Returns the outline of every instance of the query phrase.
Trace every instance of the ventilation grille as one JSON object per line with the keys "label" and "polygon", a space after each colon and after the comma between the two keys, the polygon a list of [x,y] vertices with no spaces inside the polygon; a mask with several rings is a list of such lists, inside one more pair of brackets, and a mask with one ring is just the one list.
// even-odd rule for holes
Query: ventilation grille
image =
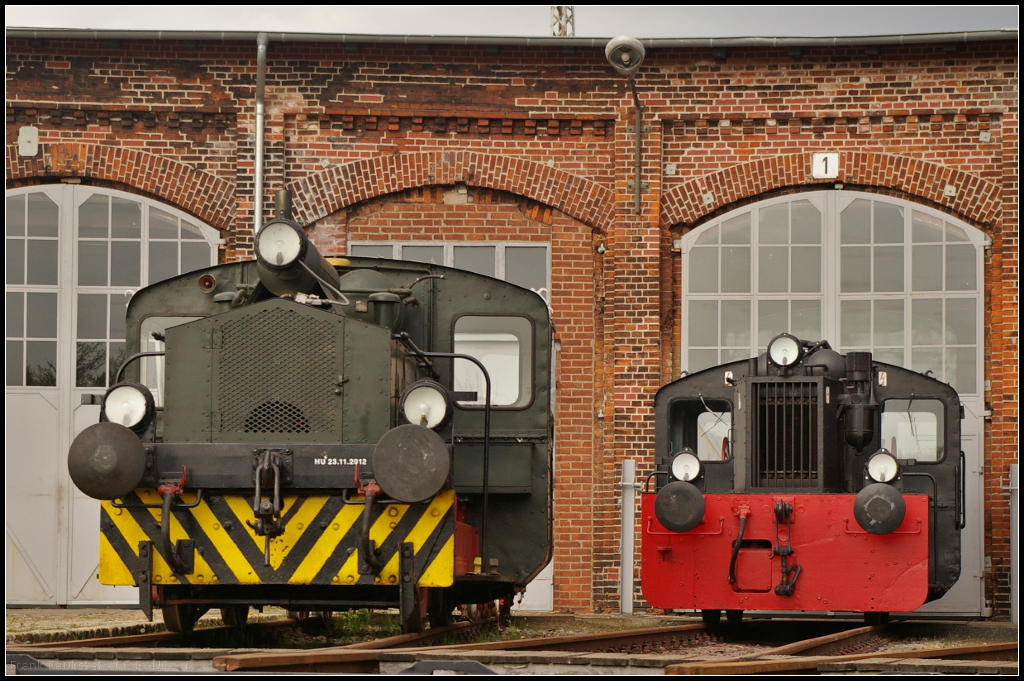
{"label": "ventilation grille", "polygon": [[221,432],[305,434],[330,432],[334,429],[336,398],[333,392],[340,373],[337,363],[340,326],[286,309],[271,308],[224,323],[221,329],[221,349],[216,370],[217,401],[221,418]]}
{"label": "ventilation grille", "polygon": [[752,431],[752,486],[765,488],[820,487],[818,462],[819,438],[819,406],[818,383],[780,383],[753,383],[754,421]]}

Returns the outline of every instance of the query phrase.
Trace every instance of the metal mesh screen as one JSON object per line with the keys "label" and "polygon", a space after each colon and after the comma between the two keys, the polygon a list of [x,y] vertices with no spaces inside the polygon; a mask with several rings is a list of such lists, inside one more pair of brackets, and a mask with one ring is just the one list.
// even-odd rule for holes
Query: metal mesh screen
{"label": "metal mesh screen", "polygon": [[218,395],[214,396],[221,415],[221,432],[256,433],[327,433],[333,431],[336,399],[334,392],[340,371],[337,365],[341,327],[287,309],[271,308],[224,323],[221,329],[221,348],[216,373]]}
{"label": "metal mesh screen", "polygon": [[754,421],[752,431],[752,484],[756,487],[818,487],[819,394],[816,383],[753,383]]}

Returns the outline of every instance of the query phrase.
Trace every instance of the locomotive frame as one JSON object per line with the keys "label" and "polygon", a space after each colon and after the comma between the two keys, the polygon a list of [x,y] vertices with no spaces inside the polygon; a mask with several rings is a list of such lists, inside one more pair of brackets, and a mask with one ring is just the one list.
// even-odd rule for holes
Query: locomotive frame
{"label": "locomotive frame", "polygon": [[[127,307],[128,359],[105,396],[88,396],[102,404],[101,422],[86,429],[72,444],[68,466],[74,482],[85,493],[101,500],[100,579],[105,584],[137,586],[144,613],[160,607],[171,630],[188,631],[205,609],[220,607],[225,622],[244,622],[250,606],[277,605],[297,611],[333,611],[364,607],[398,607],[406,632],[447,621],[455,605],[501,600],[505,607],[551,559],[551,359],[553,331],[547,303],[536,293],[490,277],[425,263],[354,257],[326,261],[298,225],[282,216],[265,224],[256,237],[257,260],[220,265],[175,277],[140,290]],[[505,380],[502,396],[488,399]]]}
{"label": "locomotive frame", "polygon": [[810,343],[781,333],[761,356],[703,370],[665,385],[655,396],[656,464],[642,494],[642,548],[641,583],[644,596],[655,608],[700,610],[706,621],[717,622],[723,609],[735,621],[745,610],[862,612],[870,622],[887,620],[889,612],[909,612],[949,591],[960,575],[960,531],[964,526],[964,462],[960,444],[961,403],[951,386],[904,368],[878,362],[867,352],[836,353],[825,341]]}

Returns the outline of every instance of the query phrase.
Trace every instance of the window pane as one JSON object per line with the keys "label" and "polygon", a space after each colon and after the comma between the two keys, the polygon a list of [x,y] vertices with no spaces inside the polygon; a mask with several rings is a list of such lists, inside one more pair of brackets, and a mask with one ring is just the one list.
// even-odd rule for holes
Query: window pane
{"label": "window pane", "polygon": [[[453,343],[454,352],[468,354],[481,361],[485,367],[491,380],[491,404],[497,406],[524,406],[532,400],[532,358],[530,352],[532,345],[532,325],[528,319],[520,317],[467,317],[459,317],[455,325]],[[477,366],[465,360],[456,360],[454,364],[454,390],[476,392],[478,397],[476,401],[461,402],[461,404],[484,404],[486,386],[483,375]]]}
{"label": "window pane", "polygon": [[718,301],[697,300],[690,301],[688,313],[689,346],[718,346]]}
{"label": "window pane", "polygon": [[6,336],[10,338],[24,338],[24,293],[16,292],[6,292]]}
{"label": "window pane", "polygon": [[114,293],[110,295],[109,310],[109,339],[125,340],[126,318],[126,311],[129,297],[118,293]]}
{"label": "window pane", "polygon": [[149,242],[149,283],[152,284],[174,276],[178,273],[178,242]]}
{"label": "window pane", "polygon": [[912,353],[912,362],[911,366],[912,370],[921,373],[931,372],[931,376],[943,381],[942,360],[943,349],[939,348],[913,348]]}
{"label": "window pane", "polygon": [[763,292],[789,292],[789,247],[763,246],[759,248],[759,264],[758,291]]}
{"label": "window pane", "polygon": [[866,300],[843,300],[840,305],[840,343],[845,353],[852,347],[869,347],[871,339],[871,302]]}
{"label": "window pane", "polygon": [[688,367],[686,370],[690,373],[694,373],[718,365],[718,354],[716,350],[696,350],[690,349],[688,355]]}
{"label": "window pane", "polygon": [[108,380],[108,385],[112,385],[117,382],[117,374],[126,357],[127,359],[126,347],[124,343],[110,342],[110,356]]}
{"label": "window pane", "polygon": [[961,393],[977,393],[977,349],[973,347],[946,348],[946,379],[954,389]]}
{"label": "window pane", "polygon": [[943,336],[942,329],[942,300],[924,300],[918,299],[912,301],[912,345],[941,345]]}
{"label": "window pane", "polygon": [[856,199],[841,213],[841,228],[840,232],[842,244],[865,244],[870,242],[870,201],[863,199]]}
{"label": "window pane", "polygon": [[789,202],[759,209],[759,225],[758,238],[760,244],[789,244]]}
{"label": "window pane", "polygon": [[182,219],[181,224],[181,238],[184,240],[205,240],[201,230],[198,226]]}
{"label": "window pane", "polygon": [[904,220],[903,209],[897,205],[880,202],[874,202],[874,243],[904,243]]}
{"label": "window pane", "polygon": [[27,198],[28,215],[27,224],[27,232],[28,236],[51,237],[58,236],[59,207],[48,197],[42,193],[30,193]]}
{"label": "window pane", "polygon": [[792,291],[803,293],[821,293],[821,247],[792,247]]}
{"label": "window pane", "polygon": [[708,229],[701,234],[696,240],[695,245],[705,245],[718,244],[719,234],[719,226],[717,225]]}
{"label": "window pane", "polygon": [[730,362],[749,359],[751,355],[751,352],[749,346],[745,348],[734,349],[724,348],[721,351],[721,364],[729,363]]}
{"label": "window pane", "polygon": [[943,457],[944,407],[940,401],[928,399],[917,399],[913,400],[886,400],[883,404],[881,420],[881,436],[882,446],[888,449],[898,459],[914,459],[918,461],[931,462],[937,461]]}
{"label": "window pane", "polygon": [[728,443],[731,427],[731,413],[727,412],[704,411],[698,415],[696,421],[698,436],[696,454],[700,460],[719,461],[727,459]]}
{"label": "window pane", "polygon": [[751,215],[749,212],[730,219],[722,223],[721,244],[750,244],[750,225]]}
{"label": "window pane", "polygon": [[112,197],[111,202],[112,217],[111,222],[111,236],[115,238],[132,238],[137,239],[141,237],[141,205],[134,201]]}
{"label": "window pane", "polygon": [[873,351],[873,356],[875,360],[882,362],[899,366],[905,366],[904,361],[904,352],[903,348],[875,348]]}
{"label": "window pane", "polygon": [[26,386],[56,386],[56,341],[26,341]]}
{"label": "window pane", "polygon": [[77,317],[77,339],[105,339],[107,328],[107,294],[79,294],[77,300],[78,304]]}
{"label": "window pane", "polygon": [[718,292],[718,263],[719,249],[715,247],[706,247],[702,248],[693,248],[688,259],[689,275],[689,292],[694,293],[713,293]]}
{"label": "window pane", "polygon": [[79,228],[78,237],[83,238],[108,238],[109,198],[104,195],[93,195],[78,208]]}
{"label": "window pane", "polygon": [[112,241],[111,246],[111,286],[139,286],[141,273],[140,241]]}
{"label": "window pane", "polygon": [[842,247],[841,252],[841,266],[840,293],[866,292],[870,291],[870,247]]}
{"label": "window pane", "polygon": [[976,326],[976,301],[973,297],[963,299],[946,299],[945,332],[945,343],[951,345],[975,345],[977,341]]}
{"label": "window pane", "polygon": [[962,228],[946,223],[945,226],[945,234],[947,242],[969,242],[970,240],[966,232]]}
{"label": "window pane", "polygon": [[750,247],[726,247],[721,247],[722,269],[721,291],[728,293],[750,293],[750,275],[751,271],[750,254]]}
{"label": "window pane", "polygon": [[78,284],[82,286],[107,286],[107,242],[79,241],[78,273]]}
{"label": "window pane", "polygon": [[751,341],[750,318],[750,302],[746,300],[740,301],[726,300],[721,302],[721,325],[720,346],[744,346],[744,354],[748,354]]}
{"label": "window pane", "polygon": [[349,247],[349,251],[350,255],[358,257],[372,257],[389,259],[393,259],[393,247],[390,245],[354,245]]}
{"label": "window pane", "polygon": [[912,291],[942,291],[943,270],[942,245],[936,246],[914,246],[912,256]]}
{"label": "window pane", "polygon": [[6,283],[19,285],[25,283],[25,239],[6,239],[6,246],[7,250],[6,257]]}
{"label": "window pane", "polygon": [[78,342],[76,349],[76,387],[105,387],[106,359],[106,342]]}
{"label": "window pane", "polygon": [[149,237],[152,239],[178,239],[178,223],[177,218],[166,212],[150,206],[149,211]]}
{"label": "window pane", "polygon": [[403,260],[430,263],[440,265],[444,264],[443,246],[403,246],[401,250]]}
{"label": "window pane", "polygon": [[809,201],[801,200],[791,203],[792,217],[792,244],[821,244],[821,212]]}
{"label": "window pane", "polygon": [[27,284],[32,285],[58,285],[58,240],[27,239]]}
{"label": "window pane", "polygon": [[929,243],[942,242],[943,226],[942,220],[916,211],[912,213],[912,237],[914,243]]}
{"label": "window pane", "polygon": [[6,198],[6,234],[9,236],[24,236],[25,232],[25,195],[19,195]]}
{"label": "window pane", "polygon": [[822,339],[821,322],[821,303],[817,300],[793,300],[791,304],[791,333],[798,338],[804,340],[818,340]]}
{"label": "window pane", "polygon": [[26,337],[33,338],[57,338],[57,310],[58,300],[57,293],[28,293],[26,303],[27,308],[26,323]]}
{"label": "window pane", "polygon": [[209,245],[205,242],[181,242],[181,273],[184,273],[204,268],[211,266],[211,249]]}
{"label": "window pane", "polygon": [[547,289],[547,249],[540,247],[505,247],[505,280],[517,285],[534,290]]}
{"label": "window pane", "polygon": [[23,341],[7,341],[6,346],[6,386],[22,386],[24,382]]}
{"label": "window pane", "polygon": [[454,267],[492,277],[495,277],[495,246],[482,247],[454,246]]}
{"label": "window pane", "polygon": [[789,321],[788,317],[789,307],[788,301],[782,300],[763,300],[758,302],[758,348],[765,348],[770,340],[780,333],[789,332]]}
{"label": "window pane", "polygon": [[975,261],[976,252],[973,245],[946,245],[946,290],[965,291],[972,291],[977,289],[977,283]]}
{"label": "window pane", "polygon": [[898,292],[904,290],[904,259],[902,246],[875,246],[874,251],[874,261],[873,265],[874,275],[874,292]]}
{"label": "window pane", "polygon": [[904,300],[879,300],[874,302],[874,315],[873,346],[877,347],[888,346],[904,346]]}

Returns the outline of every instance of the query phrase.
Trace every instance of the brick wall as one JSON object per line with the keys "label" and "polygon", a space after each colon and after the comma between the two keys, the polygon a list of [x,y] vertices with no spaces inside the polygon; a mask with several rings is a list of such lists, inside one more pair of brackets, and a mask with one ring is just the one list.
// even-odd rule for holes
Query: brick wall
{"label": "brick wall", "polygon": [[[679,373],[679,259],[670,246],[681,233],[742,204],[818,186],[808,177],[811,152],[842,151],[842,181],[851,188],[895,195],[946,211],[982,229],[993,239],[986,257],[986,400],[993,414],[986,436],[986,553],[994,565],[987,596],[1000,612],[1008,609],[1008,465],[1018,459],[1017,45],[1009,41],[944,45],[885,46],[875,55],[860,47],[806,48],[798,59],[779,48],[729,48],[727,59],[714,60],[709,49],[652,49],[637,81],[644,112],[640,211],[635,211],[632,188],[635,136],[630,92],[605,63],[602,48],[362,45],[272,42],[268,55],[265,212],[269,213],[273,191],[285,185],[295,194],[297,214],[326,252],[341,254],[351,238],[551,240],[554,307],[562,345],[556,465],[556,607],[581,611],[618,607],[618,482],[622,458],[637,458],[642,473],[651,466],[652,427],[651,400],[656,389]],[[250,256],[253,216],[255,45],[233,42],[47,40],[37,46],[15,37],[7,40],[7,187],[72,176],[162,198],[224,231],[227,260]],[[41,155],[31,160],[16,155],[17,129],[30,123],[40,128]],[[470,187],[474,202],[463,206],[445,206],[440,195],[458,181]],[[948,182],[961,189],[952,201],[941,194]]]}

